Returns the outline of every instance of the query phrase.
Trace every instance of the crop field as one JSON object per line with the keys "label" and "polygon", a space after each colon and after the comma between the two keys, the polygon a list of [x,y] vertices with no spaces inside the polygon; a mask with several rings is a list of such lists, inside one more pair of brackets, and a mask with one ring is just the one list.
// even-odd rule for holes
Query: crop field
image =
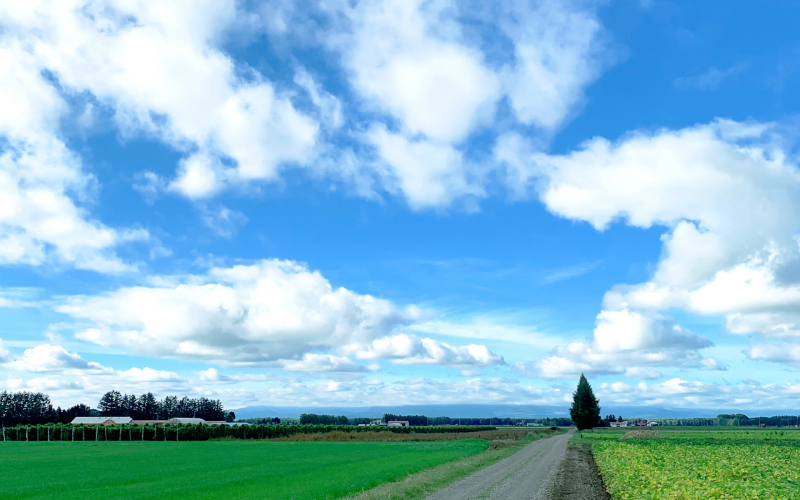
{"label": "crop field", "polygon": [[592,443],[592,451],[608,491],[615,500],[680,499],[799,499],[800,493],[800,430],[762,429],[740,430],[689,430],[685,428],[669,429],[658,428],[650,437],[619,439],[627,434],[625,429],[604,429],[582,435]]}
{"label": "crop field", "polygon": [[489,445],[487,440],[468,440],[419,442],[288,442],[262,441],[148,442],[8,442],[0,444],[0,494],[3,499],[115,498],[120,499],[190,498],[195,499],[331,499],[348,495],[445,463],[483,452]]}

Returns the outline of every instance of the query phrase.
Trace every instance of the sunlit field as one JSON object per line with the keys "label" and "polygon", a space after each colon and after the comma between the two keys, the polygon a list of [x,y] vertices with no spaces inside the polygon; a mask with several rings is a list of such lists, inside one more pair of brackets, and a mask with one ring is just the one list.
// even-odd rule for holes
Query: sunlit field
{"label": "sunlit field", "polygon": [[50,443],[16,442],[0,443],[0,480],[3,499],[41,498],[126,499],[186,498],[199,499],[326,499],[342,497],[438,465],[482,452],[489,446],[486,440],[461,440],[428,442],[277,442],[259,441],[149,442]]}
{"label": "sunlit field", "polygon": [[608,491],[615,500],[678,499],[795,499],[800,497],[800,429],[766,429],[730,430],[671,428],[648,429],[652,434],[646,437],[623,438],[631,429],[606,429],[583,433],[582,438],[591,440],[593,453]]}

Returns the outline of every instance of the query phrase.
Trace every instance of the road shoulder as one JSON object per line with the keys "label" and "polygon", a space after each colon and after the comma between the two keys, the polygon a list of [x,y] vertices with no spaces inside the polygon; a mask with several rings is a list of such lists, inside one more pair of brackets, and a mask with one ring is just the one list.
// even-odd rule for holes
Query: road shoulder
{"label": "road shoulder", "polygon": [[602,480],[592,454],[590,444],[577,442],[570,442],[565,454],[538,500],[611,500],[603,485]]}

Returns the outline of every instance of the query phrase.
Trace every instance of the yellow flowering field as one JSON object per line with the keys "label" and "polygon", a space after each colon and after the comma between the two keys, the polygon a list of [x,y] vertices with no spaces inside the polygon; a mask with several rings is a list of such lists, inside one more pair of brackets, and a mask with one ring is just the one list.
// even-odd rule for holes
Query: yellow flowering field
{"label": "yellow flowering field", "polygon": [[782,499],[800,499],[800,448],[795,440],[755,442],[751,436],[737,435],[741,442],[736,439],[721,439],[719,433],[711,439],[697,439],[703,431],[695,431],[682,439],[676,435],[672,438],[668,432],[662,439],[637,439],[619,440],[619,434],[598,433],[594,436],[584,435],[593,441],[592,450],[608,491],[615,500],[682,499],[728,499],[732,500],[753,499],[775,500]]}

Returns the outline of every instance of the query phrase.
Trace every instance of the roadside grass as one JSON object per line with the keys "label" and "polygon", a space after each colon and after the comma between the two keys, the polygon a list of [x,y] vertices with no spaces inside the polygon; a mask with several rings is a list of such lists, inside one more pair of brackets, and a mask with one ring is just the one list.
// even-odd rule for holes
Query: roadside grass
{"label": "roadside grass", "polygon": [[[415,500],[424,498],[452,483],[514,454],[524,446],[534,441],[564,433],[567,429],[526,431],[517,429],[518,436],[513,440],[498,439],[490,442],[489,446],[484,452],[430,468],[395,481],[385,483],[356,495],[345,497],[349,500]],[[507,429],[497,429],[501,431]]]}
{"label": "roadside grass", "polygon": [[491,450],[488,440],[468,440],[421,442],[299,442],[255,441],[172,442],[42,443],[9,442],[0,444],[0,495],[4,500],[27,499],[215,499],[318,500],[339,498],[372,488],[388,481],[395,481],[442,464],[479,456],[478,465],[487,461],[486,450],[490,451],[489,457],[500,456],[512,448]]}

